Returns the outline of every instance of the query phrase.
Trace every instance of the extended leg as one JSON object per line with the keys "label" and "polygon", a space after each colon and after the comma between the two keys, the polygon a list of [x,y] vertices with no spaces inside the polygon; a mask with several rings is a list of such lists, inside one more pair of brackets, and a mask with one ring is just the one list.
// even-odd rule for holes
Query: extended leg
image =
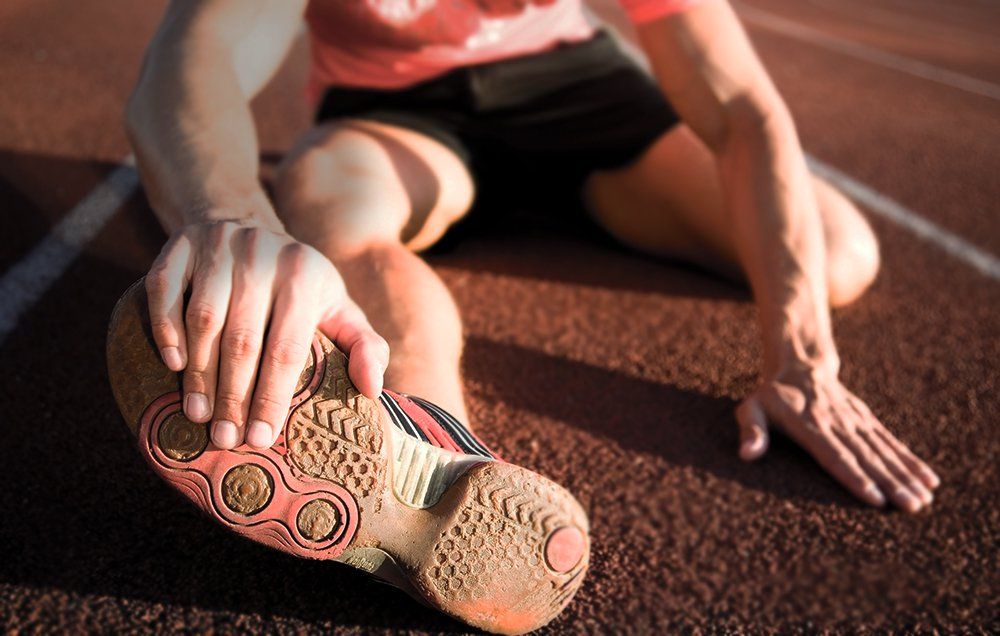
{"label": "extended leg", "polygon": [[458,367],[462,345],[462,328],[457,308],[448,290],[431,268],[412,252],[430,246],[452,222],[465,213],[473,198],[473,182],[459,159],[441,143],[414,131],[378,122],[346,118],[312,130],[296,145],[281,167],[276,186],[277,210],[292,236],[317,248],[332,260],[345,279],[350,296],[362,307],[373,326],[389,342],[391,354],[385,382],[387,387],[425,397],[447,409],[458,418],[468,422]]}
{"label": "extended leg", "polygon": [[[706,146],[683,124],[665,134],[631,165],[615,170],[594,172],[587,180],[584,191],[588,206],[597,221],[622,242],[647,252],[691,261],[735,278],[743,278],[714,158]],[[843,306],[857,299],[874,280],[879,268],[879,252],[876,238],[860,212],[839,191],[816,177],[814,183],[826,240],[828,286],[831,306]]]}

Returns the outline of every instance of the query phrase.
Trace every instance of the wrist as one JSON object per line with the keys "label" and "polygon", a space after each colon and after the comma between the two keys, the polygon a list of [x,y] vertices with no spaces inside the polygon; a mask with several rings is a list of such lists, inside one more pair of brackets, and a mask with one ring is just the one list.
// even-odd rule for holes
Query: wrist
{"label": "wrist", "polygon": [[186,225],[195,224],[229,222],[247,226],[260,227],[281,234],[287,233],[265,193],[261,190],[243,196],[221,197],[210,202],[193,205],[185,209],[181,215]]}
{"label": "wrist", "polygon": [[839,373],[840,361],[831,333],[828,314],[823,306],[817,303],[806,303],[807,307],[798,307],[797,311],[788,306],[769,322],[773,326],[769,329],[765,323],[764,361],[763,376],[771,380],[785,375],[820,370],[835,376]]}
{"label": "wrist", "polygon": [[785,384],[799,384],[803,378],[810,378],[815,381],[835,378],[839,376],[840,360],[838,354],[834,353],[820,358],[789,358],[765,371],[762,379],[766,382],[775,382]]}
{"label": "wrist", "polygon": [[840,364],[839,354],[830,338],[825,344],[811,343],[806,345],[801,337],[796,337],[780,346],[764,358],[763,376],[765,380],[772,380],[779,381],[785,378],[820,374],[835,378],[839,374]]}

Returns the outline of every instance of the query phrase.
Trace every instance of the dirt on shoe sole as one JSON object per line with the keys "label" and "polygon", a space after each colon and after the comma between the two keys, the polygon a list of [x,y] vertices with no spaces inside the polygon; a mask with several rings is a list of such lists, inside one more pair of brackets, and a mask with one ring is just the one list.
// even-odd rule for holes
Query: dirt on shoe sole
{"label": "dirt on shoe sole", "polygon": [[[419,601],[479,628],[500,633],[523,633],[543,626],[560,613],[582,583],[589,561],[588,523],[582,508],[568,492],[544,477],[512,464],[449,452],[406,437],[393,424],[378,403],[360,394],[347,376],[347,358],[325,337],[317,333],[283,431],[272,448],[260,452],[245,445],[226,452],[212,445],[208,425],[189,422],[181,410],[180,376],[164,367],[151,336],[145,291],[140,280],[127,291],[114,310],[108,334],[107,355],[110,378],[117,404],[152,469],[215,520],[243,536],[299,557],[334,560],[362,569],[405,590]],[[448,479],[440,495],[426,501],[413,495],[437,480]]]}

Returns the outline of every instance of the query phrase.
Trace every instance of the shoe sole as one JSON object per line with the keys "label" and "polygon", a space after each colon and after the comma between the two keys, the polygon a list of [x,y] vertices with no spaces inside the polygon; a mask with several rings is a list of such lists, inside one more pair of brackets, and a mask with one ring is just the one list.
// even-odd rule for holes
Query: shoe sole
{"label": "shoe sole", "polygon": [[141,280],[127,291],[113,312],[108,337],[108,369],[116,400],[141,452],[154,471],[216,521],[250,539],[299,557],[333,560],[361,569],[406,591],[417,600],[479,628],[500,633],[521,633],[541,627],[560,613],[580,586],[589,562],[588,522],[582,508],[566,490],[538,474],[514,465],[441,449],[399,432],[376,402],[360,395],[347,376],[346,357],[324,336],[317,334],[283,430],[273,448],[261,452],[245,445],[229,452],[213,447],[206,424],[191,423],[182,414],[179,376],[162,365],[150,332],[145,293]]}

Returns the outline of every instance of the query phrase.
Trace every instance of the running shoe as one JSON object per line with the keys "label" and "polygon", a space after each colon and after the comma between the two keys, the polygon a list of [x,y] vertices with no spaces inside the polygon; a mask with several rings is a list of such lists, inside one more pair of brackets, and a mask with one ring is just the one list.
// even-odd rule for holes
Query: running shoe
{"label": "running shoe", "polygon": [[163,366],[150,332],[145,291],[141,280],[125,293],[112,314],[107,343],[108,370],[115,398],[144,458],[155,472],[217,522],[243,536],[298,557],[329,560],[350,565],[398,587],[421,602],[476,627],[498,633],[523,633],[543,626],[559,614],[580,586],[589,562],[588,521],[580,505],[565,489],[530,470],[505,462],[460,421],[427,399],[386,390],[376,402],[360,394],[347,376],[347,358],[326,337],[317,333],[281,435],[271,449],[260,451],[245,445],[225,451],[213,446],[207,424],[192,423],[182,415],[180,376]]}

